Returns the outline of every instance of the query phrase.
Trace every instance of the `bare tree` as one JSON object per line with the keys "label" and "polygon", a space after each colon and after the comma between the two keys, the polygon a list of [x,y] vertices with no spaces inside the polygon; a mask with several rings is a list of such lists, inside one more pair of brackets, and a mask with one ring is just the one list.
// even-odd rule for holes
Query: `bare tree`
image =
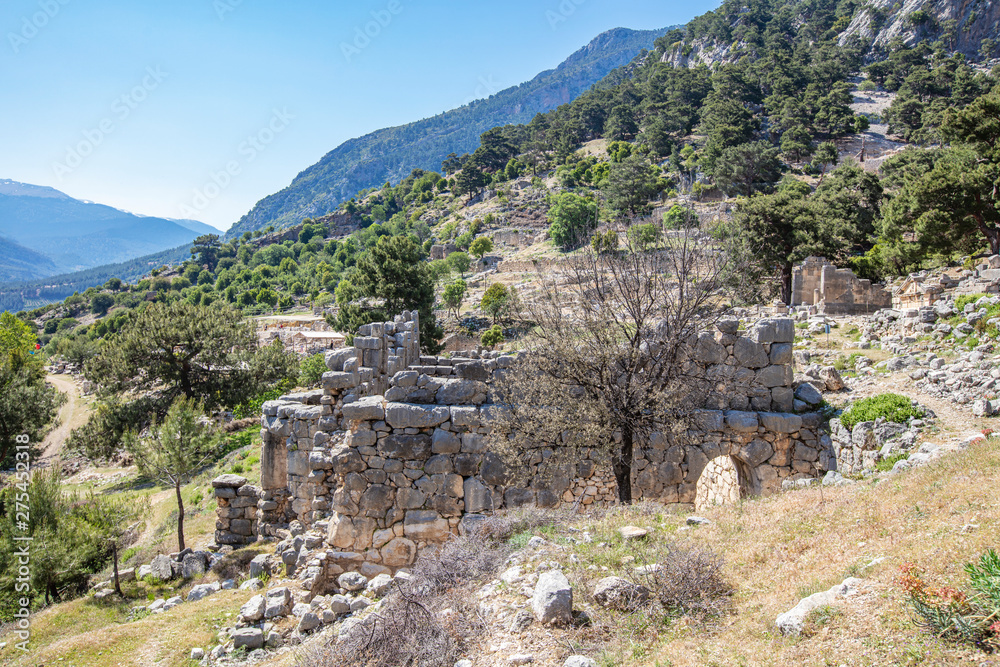
{"label": "bare tree", "polygon": [[694,229],[668,234],[662,242],[642,248],[634,247],[629,234],[620,234],[625,247],[601,254],[589,249],[567,262],[563,272],[539,277],[540,289],[533,299],[525,298],[521,315],[530,334],[522,341],[524,351],[512,369],[498,380],[492,444],[514,473],[523,468],[526,457],[550,475],[573,477],[566,467],[580,460],[583,452],[595,450],[612,465],[620,502],[632,502],[631,474],[635,450],[655,431],[682,434],[690,411],[701,406],[712,385],[686,357],[693,337],[722,318],[736,300],[754,287],[743,280],[734,260],[718,243]]}

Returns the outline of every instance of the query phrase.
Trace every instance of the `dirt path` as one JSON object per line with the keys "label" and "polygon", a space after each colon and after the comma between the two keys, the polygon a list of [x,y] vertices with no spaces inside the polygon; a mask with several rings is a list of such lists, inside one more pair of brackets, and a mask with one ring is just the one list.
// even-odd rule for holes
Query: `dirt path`
{"label": "dirt path", "polygon": [[66,402],[60,410],[59,415],[60,425],[49,433],[42,444],[42,454],[35,467],[46,467],[57,460],[63,446],[71,431],[85,423],[90,413],[89,407],[81,396],[77,386],[70,376],[56,375],[48,375],[46,380],[67,397]]}

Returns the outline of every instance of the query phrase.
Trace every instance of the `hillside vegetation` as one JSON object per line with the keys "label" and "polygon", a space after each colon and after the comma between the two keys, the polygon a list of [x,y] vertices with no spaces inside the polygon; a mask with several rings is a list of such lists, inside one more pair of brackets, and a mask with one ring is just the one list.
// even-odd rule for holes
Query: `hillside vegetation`
{"label": "hillside vegetation", "polygon": [[476,147],[481,133],[497,125],[527,121],[535,115],[571,101],[615,69],[629,63],[641,50],[650,48],[654,40],[667,30],[636,31],[619,28],[605,32],[554,69],[543,72],[530,81],[507,89],[479,91],[484,97],[460,108],[402,126],[383,129],[346,142],[328,153],[322,159],[299,174],[288,187],[261,200],[228,233],[229,238],[273,224],[279,228],[297,224],[302,218],[325,215],[361,190],[403,180],[413,169],[435,170],[448,154],[469,152]]}
{"label": "hillside vegetation", "polygon": [[[748,327],[775,295],[789,302],[793,265],[821,254],[873,281],[942,266],[972,279],[985,256],[1000,253],[1000,78],[989,43],[975,59],[954,50],[941,31],[917,30],[880,51],[844,32],[874,6],[846,0],[726,0],[719,8],[657,38],[644,56],[564,104],[513,123],[484,128],[465,149],[350,191],[329,186],[346,153],[261,208],[228,238],[204,234],[145,273],[139,260],[100,283],[43,306],[30,302],[98,276],[63,277],[60,287],[17,292],[19,312],[4,314],[0,363],[4,417],[12,423],[44,402],[33,429],[40,439],[59,405],[55,391],[44,383],[43,360],[83,374],[94,393],[92,417],[66,443],[83,472],[66,481],[51,473],[32,480],[38,542],[50,548],[30,600],[38,652],[29,659],[0,644],[0,659],[23,665],[65,658],[75,664],[187,664],[193,648],[235,656],[229,633],[251,590],[223,590],[206,600],[179,600],[200,584],[280,588],[282,567],[323,545],[321,535],[282,535],[278,554],[268,542],[223,555],[217,568],[170,582],[144,576],[112,594],[114,562],[131,569],[187,543],[200,548],[215,539],[211,478],[224,472],[260,480],[260,419],[263,401],[318,384],[327,366],[322,353],[301,358],[259,335],[255,316],[308,311],[351,338],[360,326],[409,310],[419,312],[422,354],[479,346],[520,350],[545,325],[536,301],[549,285],[582,284],[569,270],[579,257],[609,268],[619,259],[677,257],[689,238],[722,264],[725,281],[755,288],[730,294],[694,280],[704,311],[725,319],[727,336]],[[971,574],[988,584],[998,521],[1000,458],[988,415],[1000,409],[996,396],[997,297],[975,294],[945,299],[920,334],[888,328],[898,312],[839,322],[800,310],[794,335],[795,383],[816,399],[791,403],[796,411],[817,410],[829,424],[910,438],[907,445],[865,450],[874,467],[787,482],[777,494],[705,509],[701,518],[661,505],[577,506],[572,513],[502,514],[485,537],[449,542],[452,570],[441,555],[417,562],[415,589],[356,595],[366,601],[314,634],[300,634],[288,613],[271,628],[293,645],[253,657],[271,665],[348,664],[347,655],[390,666],[420,654],[430,664],[562,665],[572,655],[590,656],[578,665],[925,665],[983,661],[999,648],[989,592],[968,594]],[[571,622],[555,629],[535,623],[527,601],[540,577],[562,570],[577,595]],[[635,378],[650,371],[644,326],[622,326],[605,337],[613,388],[624,381],[621,334],[630,340]],[[598,581],[612,575],[649,583],[644,603],[615,608],[596,599]],[[393,613],[405,634],[382,633],[379,646],[335,639],[377,612]],[[905,147],[863,164],[845,149],[877,124]],[[808,596],[843,584],[847,591],[805,616],[798,634],[781,631],[775,619]],[[555,301],[552,312],[572,315],[553,346],[577,354],[585,339],[574,304]],[[884,117],[854,112],[855,94],[867,90],[887,96]],[[0,511],[0,530],[7,537],[19,530],[9,508],[18,486],[8,481]],[[695,270],[657,273],[669,295],[706,264]],[[249,561],[260,552],[271,557],[274,573],[250,578]],[[0,583],[8,589],[15,576],[10,556],[0,559]],[[851,390],[853,400],[824,399],[817,386]],[[0,597],[0,622],[13,620],[13,593]],[[156,452],[176,450],[175,460],[153,467]],[[633,472],[618,458],[615,485]],[[976,403],[976,418],[952,403]],[[4,467],[15,461],[8,436]],[[630,451],[633,434],[617,434]]]}

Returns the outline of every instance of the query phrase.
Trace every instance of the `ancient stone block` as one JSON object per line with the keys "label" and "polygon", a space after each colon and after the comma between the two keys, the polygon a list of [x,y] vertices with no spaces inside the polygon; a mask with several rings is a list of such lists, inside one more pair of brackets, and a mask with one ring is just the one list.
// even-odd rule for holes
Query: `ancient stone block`
{"label": "ancient stone block", "polygon": [[432,438],[427,434],[409,435],[398,435],[394,433],[378,441],[378,452],[382,457],[405,460],[425,460],[431,455],[432,445]]}
{"label": "ancient stone block", "polygon": [[392,507],[395,497],[395,493],[392,487],[379,484],[373,484],[363,493],[359,503],[359,509],[368,516],[378,517],[384,514],[386,510]]}
{"label": "ancient stone block", "polygon": [[389,567],[394,568],[404,567],[413,563],[416,557],[416,545],[409,539],[398,537],[389,541],[380,551],[383,564]]}
{"label": "ancient stone block", "polygon": [[765,440],[755,439],[743,446],[737,455],[740,459],[753,468],[768,460],[773,455],[774,451],[772,445]]}
{"label": "ancient stone block", "polygon": [[450,418],[450,411],[448,407],[427,407],[397,403],[389,403],[386,407],[386,421],[391,427],[396,429],[409,427],[426,428],[437,426]]}
{"label": "ancient stone block", "polygon": [[802,418],[798,415],[786,413],[768,412],[760,412],[759,417],[764,428],[772,432],[785,434],[798,432],[802,426]]}
{"label": "ancient stone block", "polygon": [[343,405],[342,409],[343,419],[350,421],[377,421],[385,418],[385,409],[381,397],[376,396],[362,398],[357,401]]}
{"label": "ancient stone block", "polygon": [[443,542],[450,534],[447,520],[443,519],[435,510],[410,510],[406,512],[403,524],[404,534],[408,539],[430,542]]}
{"label": "ancient stone block", "polygon": [[461,451],[461,439],[457,434],[437,428],[432,435],[432,452],[436,454],[454,454]]}
{"label": "ancient stone block", "polygon": [[504,494],[504,503],[507,508],[514,508],[534,504],[535,499],[534,492],[528,489],[514,488],[508,488]]}
{"label": "ancient stone block", "polygon": [[354,373],[338,372],[329,371],[322,374],[321,385],[324,389],[331,390],[355,388],[359,383],[361,379]]}
{"label": "ancient stone block", "polygon": [[424,466],[424,471],[430,475],[445,473],[449,473],[453,471],[453,464],[450,456],[442,454],[437,454],[428,459]]}
{"label": "ancient stone block", "polygon": [[758,425],[758,417],[756,412],[748,412],[731,410],[725,412],[725,422],[728,427],[737,432],[746,433],[756,432]]}
{"label": "ancient stone block", "polygon": [[773,364],[789,364],[793,363],[793,344],[789,343],[772,343],[770,350],[770,362]]}
{"label": "ancient stone block", "polygon": [[481,469],[480,476],[485,483],[496,486],[506,484],[509,473],[501,457],[493,453],[488,453],[484,455]]}
{"label": "ancient stone block", "polygon": [[733,355],[734,355],[737,365],[744,368],[761,368],[768,365],[769,359],[762,345],[747,338],[739,338],[734,345]]}

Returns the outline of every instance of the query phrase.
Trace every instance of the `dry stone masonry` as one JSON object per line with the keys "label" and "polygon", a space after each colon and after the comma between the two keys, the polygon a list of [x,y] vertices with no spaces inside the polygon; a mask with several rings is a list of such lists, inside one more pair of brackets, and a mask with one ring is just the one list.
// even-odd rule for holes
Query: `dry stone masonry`
{"label": "dry stone masonry", "polygon": [[[321,594],[345,572],[360,571],[368,576],[393,572],[412,564],[422,549],[468,530],[496,509],[532,505],[552,507],[615,501],[614,476],[596,452],[588,452],[564,477],[543,481],[540,475],[527,487],[513,485],[501,458],[488,450],[493,376],[515,364],[515,356],[474,352],[438,357],[419,355],[419,324],[416,313],[404,313],[393,321],[365,325],[354,339],[354,347],[328,352],[322,390],[287,395],[263,405],[261,488],[247,485],[245,479],[230,475],[215,481],[218,504],[217,543],[239,545],[260,537],[288,539],[289,533],[321,534],[323,543],[286,549],[288,575],[298,572],[315,594]],[[808,407],[793,392],[793,321],[770,318],[741,331],[738,320],[725,321],[692,340],[688,362],[712,384],[704,409],[698,411],[683,438],[655,434],[636,448],[632,495],[659,502],[700,506],[779,491],[783,482],[820,477],[837,463],[817,413],[793,414]],[[541,449],[529,465],[538,465],[544,453]]]}
{"label": "dry stone masonry", "polygon": [[832,315],[843,315],[866,314],[891,305],[894,296],[882,286],[865,279],[860,279],[849,269],[837,267],[822,257],[807,257],[803,263],[793,269],[791,306],[816,306],[820,312]]}

